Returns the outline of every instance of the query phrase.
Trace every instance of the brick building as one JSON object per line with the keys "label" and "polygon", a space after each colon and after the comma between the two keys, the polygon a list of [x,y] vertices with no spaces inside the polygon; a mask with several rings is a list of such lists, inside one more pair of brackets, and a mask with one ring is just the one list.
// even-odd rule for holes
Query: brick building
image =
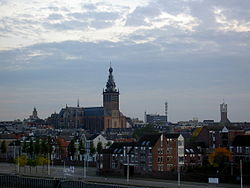
{"label": "brick building", "polygon": [[198,153],[193,151],[189,149],[185,151],[185,144],[184,137],[180,134],[155,134],[151,135],[145,135],[140,138],[136,143],[113,143],[109,149],[105,149],[98,155],[97,159],[98,168],[100,173],[106,173],[108,172],[113,173],[126,174],[127,165],[130,169],[130,174],[132,173],[144,175],[144,174],[153,175],[158,173],[165,172],[177,171],[179,165],[182,169],[186,164],[186,166],[193,165],[194,167],[195,163],[200,166],[202,158],[198,158]]}

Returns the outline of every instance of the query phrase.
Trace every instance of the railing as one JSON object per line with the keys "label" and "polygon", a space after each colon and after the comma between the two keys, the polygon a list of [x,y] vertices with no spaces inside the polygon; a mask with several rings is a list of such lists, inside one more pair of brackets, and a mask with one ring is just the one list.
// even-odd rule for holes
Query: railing
{"label": "railing", "polygon": [[80,181],[73,181],[61,179],[48,179],[36,178],[26,177],[11,175],[0,175],[0,188],[70,188],[119,188],[135,188],[137,187],[125,186],[111,185],[99,183],[88,183]]}

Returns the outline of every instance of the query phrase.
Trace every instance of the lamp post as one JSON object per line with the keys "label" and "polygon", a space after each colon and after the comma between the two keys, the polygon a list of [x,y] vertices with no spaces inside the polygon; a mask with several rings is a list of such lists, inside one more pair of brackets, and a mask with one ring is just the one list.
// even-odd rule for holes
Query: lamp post
{"label": "lamp post", "polygon": [[49,158],[50,154],[48,151],[48,176],[50,176],[50,156]]}
{"label": "lamp post", "polygon": [[240,161],[240,168],[241,182],[241,188],[243,188],[243,183],[242,170],[242,158]]}
{"label": "lamp post", "polygon": [[85,168],[87,168],[86,161],[86,157],[88,161],[88,150],[86,142],[87,144],[87,140],[85,134],[83,134],[84,140],[85,151],[87,151],[87,153],[86,155],[84,151],[83,155],[84,165],[84,170],[83,168],[84,172],[84,178],[86,178],[86,173],[87,169]]}
{"label": "lamp post", "polygon": [[129,182],[129,157],[127,149],[128,150],[127,146],[125,149],[125,158],[127,158],[127,182]]}
{"label": "lamp post", "polygon": [[180,170],[179,159],[179,155],[178,157],[178,164],[177,168],[178,174],[178,187],[180,187],[180,180],[181,182],[180,177]]}
{"label": "lamp post", "polygon": [[85,155],[83,155],[84,159],[83,157],[84,163],[84,178],[86,178],[86,161],[85,157],[86,159]]}

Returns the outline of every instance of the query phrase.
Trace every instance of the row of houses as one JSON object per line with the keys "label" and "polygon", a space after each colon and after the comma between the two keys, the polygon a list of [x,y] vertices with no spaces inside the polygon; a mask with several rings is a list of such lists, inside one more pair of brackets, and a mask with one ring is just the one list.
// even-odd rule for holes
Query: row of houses
{"label": "row of houses", "polygon": [[202,154],[198,148],[185,147],[185,141],[184,137],[180,134],[154,134],[152,135],[145,135],[140,138],[137,142],[120,142],[114,143],[107,149],[103,149],[97,156],[97,165],[99,173],[102,174],[112,173],[117,174],[126,174],[128,166],[131,174],[152,174],[155,172],[172,171],[176,171],[180,168],[183,169],[187,167],[196,166],[202,166]]}
{"label": "row of houses", "polygon": [[[32,156],[36,155],[43,154],[42,147],[47,147],[46,150],[50,153],[50,157],[52,160],[63,161],[61,160],[81,161],[86,157],[90,160],[95,160],[95,152],[91,154],[91,147],[94,147],[96,149],[99,142],[102,143],[102,147],[104,147],[108,144],[109,140],[108,140],[100,134],[90,135],[85,134],[81,133],[82,134],[64,134],[57,136],[37,136],[31,135],[33,136],[23,135],[23,136],[12,134],[4,134],[0,135],[0,146],[3,142],[6,148],[6,152],[0,152],[0,160],[6,160],[10,161],[21,155],[27,155]],[[39,140],[40,146],[40,152],[35,151],[36,144]],[[74,151],[73,153],[70,153],[70,146],[71,142],[73,143]],[[84,151],[80,151],[80,143],[82,142]],[[32,141],[32,149],[30,149],[31,145]],[[68,133],[72,133],[70,130]],[[42,146],[44,144],[47,146]]]}
{"label": "row of houses", "polygon": [[193,129],[190,133],[186,132],[182,133],[145,135],[136,142],[126,142],[114,143],[107,149],[103,149],[101,153],[97,157],[97,165],[99,173],[104,174],[111,173],[126,174],[128,166],[132,174],[153,174],[161,172],[176,172],[180,169],[183,170],[195,167],[209,165],[209,156],[218,148],[223,148],[230,153],[230,164],[238,164],[240,159],[244,162],[250,161],[250,141],[249,126],[244,124],[235,125],[231,124],[227,125],[205,126]]}

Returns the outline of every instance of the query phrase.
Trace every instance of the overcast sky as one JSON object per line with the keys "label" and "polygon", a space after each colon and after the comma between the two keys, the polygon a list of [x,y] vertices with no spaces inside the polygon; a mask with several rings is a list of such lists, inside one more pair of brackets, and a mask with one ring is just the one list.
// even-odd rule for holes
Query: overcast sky
{"label": "overcast sky", "polygon": [[116,84],[120,91],[121,110],[125,115],[142,119],[145,110],[149,113],[164,114],[164,102],[168,100],[169,108],[169,120],[173,122],[192,119],[197,116],[200,121],[207,119],[220,120],[219,105],[224,99],[228,106],[228,116],[231,121],[250,121],[250,0],[120,0],[21,0],[0,0],[0,120],[10,120],[27,118],[32,112],[34,105],[37,109],[39,117],[44,118],[66,106],[76,106],[78,96],[82,107],[102,106],[102,90],[105,86],[108,76],[109,61],[112,62]]}

